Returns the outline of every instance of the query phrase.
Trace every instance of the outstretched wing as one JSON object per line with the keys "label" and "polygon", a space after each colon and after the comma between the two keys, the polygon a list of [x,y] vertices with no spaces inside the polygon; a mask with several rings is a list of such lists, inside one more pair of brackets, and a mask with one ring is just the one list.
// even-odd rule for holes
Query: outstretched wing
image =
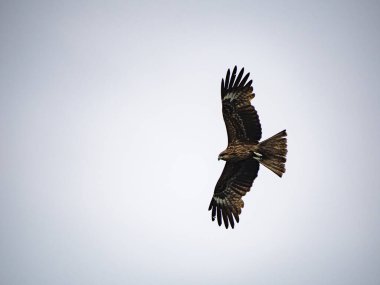
{"label": "outstretched wing", "polygon": [[234,219],[239,223],[239,216],[244,205],[242,198],[250,189],[254,180],[257,176],[259,168],[259,162],[256,160],[242,160],[244,161],[232,162],[226,162],[224,169],[216,185],[212,199],[209,207],[209,211],[212,210],[212,219],[214,221],[216,216],[220,227],[223,218],[226,229],[230,224],[233,229],[234,227]]}
{"label": "outstretched wing", "polygon": [[228,143],[230,143],[237,140],[243,142],[258,142],[261,138],[262,133],[259,118],[255,109],[250,102],[254,97],[252,85],[252,80],[247,82],[250,73],[247,73],[243,79],[244,69],[243,67],[236,78],[237,69],[236,65],[230,75],[230,69],[228,69],[225,81],[222,78],[221,89],[221,96],[223,108],[223,115],[226,126],[228,137]]}

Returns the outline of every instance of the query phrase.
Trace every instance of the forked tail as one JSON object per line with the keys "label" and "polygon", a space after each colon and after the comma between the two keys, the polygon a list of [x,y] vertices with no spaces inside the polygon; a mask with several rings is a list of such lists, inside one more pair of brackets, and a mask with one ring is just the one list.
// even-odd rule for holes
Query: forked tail
{"label": "forked tail", "polygon": [[280,177],[285,173],[285,166],[287,150],[287,140],[286,138],[287,134],[285,129],[275,135],[263,141],[259,145],[259,152],[261,156],[259,162],[265,166],[276,174]]}

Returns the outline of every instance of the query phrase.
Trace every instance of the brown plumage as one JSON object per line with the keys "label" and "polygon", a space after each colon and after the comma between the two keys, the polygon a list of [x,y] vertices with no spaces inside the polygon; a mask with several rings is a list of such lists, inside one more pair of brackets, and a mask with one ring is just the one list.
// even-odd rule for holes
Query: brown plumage
{"label": "brown plumage", "polygon": [[227,72],[226,79],[222,79],[221,88],[222,109],[228,137],[228,147],[220,154],[218,158],[226,161],[223,171],[216,185],[212,199],[209,208],[212,212],[212,220],[217,219],[219,226],[224,222],[226,229],[230,224],[233,229],[235,222],[239,222],[239,216],[244,205],[242,198],[250,189],[254,180],[257,176],[260,164],[265,166],[276,174],[281,178],[285,170],[285,166],[287,150],[287,146],[286,131],[284,130],[268,139],[260,142],[262,133],[259,118],[255,109],[250,102],[255,96],[252,86],[252,80],[248,81],[249,73],[244,76],[244,69],[243,67],[237,76],[237,67],[235,66],[231,74],[229,68]]}

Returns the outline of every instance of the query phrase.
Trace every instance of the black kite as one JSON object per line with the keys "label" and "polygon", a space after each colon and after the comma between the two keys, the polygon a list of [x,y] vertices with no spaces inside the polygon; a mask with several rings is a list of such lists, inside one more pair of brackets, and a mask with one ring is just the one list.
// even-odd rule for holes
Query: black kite
{"label": "black kite", "polygon": [[265,166],[276,174],[281,178],[285,171],[285,167],[287,148],[286,129],[268,139],[260,142],[262,134],[259,118],[255,109],[250,102],[255,96],[252,86],[252,80],[248,81],[249,73],[244,76],[244,67],[237,76],[237,67],[235,66],[231,74],[229,68],[224,82],[222,78],[221,89],[222,109],[228,137],[228,147],[221,153],[218,158],[226,161],[223,171],[216,185],[212,199],[209,208],[212,212],[212,220],[217,220],[220,227],[223,219],[226,229],[230,224],[233,229],[235,221],[239,223],[239,216],[244,205],[242,198],[250,189],[254,180],[257,176],[260,164]]}

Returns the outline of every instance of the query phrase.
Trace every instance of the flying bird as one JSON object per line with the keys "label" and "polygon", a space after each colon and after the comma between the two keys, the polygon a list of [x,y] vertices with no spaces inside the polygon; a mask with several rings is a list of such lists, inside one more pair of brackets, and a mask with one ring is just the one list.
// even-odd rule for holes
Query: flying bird
{"label": "flying bird", "polygon": [[287,148],[286,129],[269,138],[260,142],[262,134],[261,126],[257,112],[250,102],[255,96],[252,85],[252,80],[248,81],[250,73],[247,73],[243,78],[244,72],[244,67],[237,75],[237,67],[235,66],[232,72],[228,69],[225,80],[222,78],[221,89],[222,110],[227,132],[228,140],[228,145],[226,149],[219,154],[218,160],[226,160],[225,166],[215,188],[214,192],[209,208],[212,212],[212,222],[217,218],[220,227],[223,221],[226,228],[230,225],[234,228],[235,220],[238,224],[241,212],[244,205],[242,198],[249,191],[254,181],[258,174],[260,163],[280,177],[285,173],[285,167]]}

